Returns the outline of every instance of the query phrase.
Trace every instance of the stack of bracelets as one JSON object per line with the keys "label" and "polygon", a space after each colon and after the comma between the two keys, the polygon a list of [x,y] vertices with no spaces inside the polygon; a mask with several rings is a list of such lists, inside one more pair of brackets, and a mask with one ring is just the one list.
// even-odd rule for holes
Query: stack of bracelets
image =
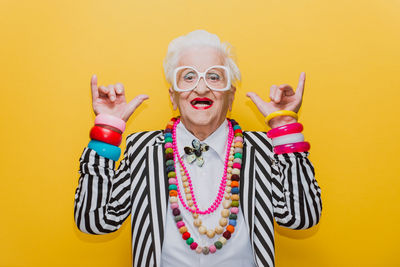
{"label": "stack of bracelets", "polygon": [[[96,151],[99,155],[116,161],[119,159],[121,152],[120,146],[122,139],[122,133],[124,132],[126,124],[125,121],[115,116],[107,114],[100,114],[96,116],[95,122],[95,126],[91,129],[90,134],[91,141],[89,142],[88,147]],[[115,128],[121,131],[121,133],[112,130],[101,126],[105,125],[110,126]]]}
{"label": "stack of bracelets", "polygon": [[[298,152],[307,152],[310,148],[310,144],[304,141],[304,136],[301,132],[303,131],[303,127],[301,123],[296,122],[288,124],[272,129],[267,132],[267,136],[272,139],[272,144],[274,148],[274,153],[277,154],[289,153]],[[280,116],[291,116],[297,120],[298,118],[297,113],[291,111],[285,110],[281,110],[272,113],[267,116],[265,121],[268,126],[271,119]]]}

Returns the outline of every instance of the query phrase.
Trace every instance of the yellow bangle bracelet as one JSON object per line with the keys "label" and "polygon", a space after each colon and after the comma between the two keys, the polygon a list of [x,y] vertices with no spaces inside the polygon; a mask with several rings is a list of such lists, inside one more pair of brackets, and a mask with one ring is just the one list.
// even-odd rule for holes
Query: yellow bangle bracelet
{"label": "yellow bangle bracelet", "polygon": [[295,112],[287,110],[280,110],[271,113],[266,117],[265,121],[268,126],[269,126],[269,121],[274,118],[280,116],[290,116],[298,120],[298,116]]}

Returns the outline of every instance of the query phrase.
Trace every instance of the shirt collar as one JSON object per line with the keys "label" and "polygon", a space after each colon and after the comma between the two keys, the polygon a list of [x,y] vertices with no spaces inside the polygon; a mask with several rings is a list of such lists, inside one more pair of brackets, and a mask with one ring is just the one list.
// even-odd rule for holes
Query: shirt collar
{"label": "shirt collar", "polygon": [[[215,151],[224,163],[226,147],[226,143],[228,136],[229,129],[228,125],[228,121],[225,119],[221,125],[209,136],[204,140],[200,142],[206,143],[209,147]],[[184,155],[184,146],[191,146],[193,139],[197,139],[193,134],[188,131],[180,120],[176,128],[177,133],[176,133],[179,138],[177,141],[178,150],[180,155]]]}

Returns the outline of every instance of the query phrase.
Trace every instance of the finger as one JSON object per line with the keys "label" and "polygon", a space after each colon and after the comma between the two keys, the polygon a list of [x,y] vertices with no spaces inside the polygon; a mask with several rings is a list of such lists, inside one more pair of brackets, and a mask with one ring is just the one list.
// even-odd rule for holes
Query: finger
{"label": "finger", "polygon": [[286,84],[283,84],[278,87],[283,93],[283,96],[291,96],[295,94],[294,90],[293,89],[290,85]]}
{"label": "finger", "polygon": [[265,101],[260,98],[256,93],[252,92],[249,92],[245,95],[248,97],[252,100],[261,113],[265,116],[266,116],[266,110],[265,112],[264,107]]}
{"label": "finger", "polygon": [[100,95],[101,96],[103,97],[108,95],[109,89],[104,86],[100,86],[98,89],[98,91]]}
{"label": "finger", "polygon": [[128,103],[130,114],[131,114],[136,110],[139,105],[143,103],[143,101],[149,98],[149,96],[144,94],[136,96],[136,97],[132,100]]}
{"label": "finger", "polygon": [[277,86],[276,85],[272,85],[270,88],[270,98],[272,102],[275,102],[275,97],[277,89]]}
{"label": "finger", "polygon": [[109,98],[112,102],[115,101],[116,97],[114,85],[108,85],[107,89],[108,88],[109,89],[108,96]]}
{"label": "finger", "polygon": [[93,102],[97,99],[99,95],[97,85],[97,77],[94,73],[94,75],[92,75],[91,80],[91,86],[92,96],[92,100]]}
{"label": "finger", "polygon": [[124,87],[121,83],[117,83],[115,86],[116,90],[116,94],[119,95],[124,95]]}
{"label": "finger", "polygon": [[304,93],[305,79],[305,72],[303,72],[300,74],[299,81],[295,94],[301,98],[302,98]]}

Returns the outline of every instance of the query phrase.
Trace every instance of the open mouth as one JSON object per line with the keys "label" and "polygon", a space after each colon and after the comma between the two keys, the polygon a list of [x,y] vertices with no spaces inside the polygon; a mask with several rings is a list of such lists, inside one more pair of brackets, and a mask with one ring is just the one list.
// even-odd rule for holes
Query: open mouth
{"label": "open mouth", "polygon": [[207,98],[195,98],[190,102],[193,108],[198,109],[206,109],[210,108],[213,104],[213,101],[211,99]]}

